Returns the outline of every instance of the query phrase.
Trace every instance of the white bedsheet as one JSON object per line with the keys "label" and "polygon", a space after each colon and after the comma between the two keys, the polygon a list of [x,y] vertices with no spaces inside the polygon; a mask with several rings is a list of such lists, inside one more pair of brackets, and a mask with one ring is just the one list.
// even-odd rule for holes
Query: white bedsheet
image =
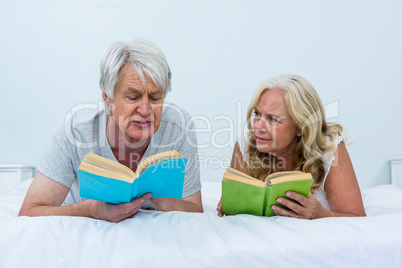
{"label": "white bedsheet", "polygon": [[220,196],[220,183],[204,182],[202,191],[205,213],[163,212],[142,211],[132,218],[116,223],[112,223],[87,218],[54,216],[48,217],[16,217],[30,181],[27,181],[0,198],[0,267],[175,267],[344,267],[402,267],[402,191],[392,185],[380,186],[363,191],[363,198],[368,217],[360,218],[325,218],[312,221],[282,217],[259,217],[248,215],[229,216],[221,218],[217,217],[215,209]]}

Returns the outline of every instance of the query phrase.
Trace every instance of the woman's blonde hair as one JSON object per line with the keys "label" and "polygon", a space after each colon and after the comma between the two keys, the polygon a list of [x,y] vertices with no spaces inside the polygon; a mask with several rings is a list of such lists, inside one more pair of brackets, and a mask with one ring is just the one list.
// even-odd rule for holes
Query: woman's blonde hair
{"label": "woman's blonde hair", "polygon": [[325,174],[325,168],[323,162],[323,156],[327,153],[333,154],[336,149],[334,139],[341,134],[343,130],[342,126],[336,123],[327,123],[325,119],[325,111],[319,96],[311,84],[305,79],[296,75],[280,75],[264,80],[260,85],[255,92],[247,111],[248,139],[246,152],[248,168],[248,172],[256,178],[263,179],[270,174],[279,171],[279,162],[277,158],[267,153],[259,152],[256,146],[256,139],[253,133],[252,119],[255,107],[262,94],[268,90],[273,89],[278,89],[282,91],[287,107],[289,113],[295,125],[303,133],[298,139],[294,156],[294,160],[297,166],[296,170],[310,173],[314,176],[313,190],[317,188],[323,181]]}

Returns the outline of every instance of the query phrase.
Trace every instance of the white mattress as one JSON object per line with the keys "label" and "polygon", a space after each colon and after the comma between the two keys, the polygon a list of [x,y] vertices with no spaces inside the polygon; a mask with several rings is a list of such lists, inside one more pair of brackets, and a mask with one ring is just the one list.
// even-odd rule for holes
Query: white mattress
{"label": "white mattress", "polygon": [[26,181],[5,195],[0,196],[0,267],[187,267],[341,267],[402,267],[402,191],[392,185],[380,186],[363,191],[364,203],[368,217],[356,218],[326,218],[315,220],[306,220],[281,217],[259,217],[248,215],[217,217],[215,209],[221,193],[220,183],[204,182],[202,191],[205,213],[163,212],[142,211],[135,216],[119,223],[112,223],[87,218],[54,216],[48,217],[16,217],[30,182]]}

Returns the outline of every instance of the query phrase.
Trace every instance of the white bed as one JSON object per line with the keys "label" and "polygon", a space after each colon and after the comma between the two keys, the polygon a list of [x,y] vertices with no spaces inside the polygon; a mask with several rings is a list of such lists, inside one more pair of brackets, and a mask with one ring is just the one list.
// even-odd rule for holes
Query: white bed
{"label": "white bed", "polygon": [[23,183],[0,198],[0,267],[175,267],[402,267],[402,191],[392,185],[380,186],[363,191],[363,198],[368,218],[326,218],[312,221],[282,217],[259,217],[248,215],[229,216],[221,218],[217,217],[215,209],[220,196],[220,183],[203,182],[203,200],[205,213],[201,214],[194,213],[172,212],[165,213],[142,211],[134,217],[116,224],[87,218],[54,216],[50,217],[16,217],[29,184],[30,180]]}

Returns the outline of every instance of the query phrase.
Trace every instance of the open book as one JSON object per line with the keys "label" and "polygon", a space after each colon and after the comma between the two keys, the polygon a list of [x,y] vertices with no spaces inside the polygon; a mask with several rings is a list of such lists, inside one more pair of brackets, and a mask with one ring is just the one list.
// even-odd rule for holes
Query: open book
{"label": "open book", "polygon": [[308,197],[313,180],[311,174],[298,171],[282,172],[273,173],[267,176],[264,181],[259,180],[233,168],[228,167],[223,177],[222,186],[222,212],[225,214],[235,215],[236,214],[250,214],[260,216],[271,216],[275,215],[271,208],[273,204],[284,207],[275,200],[280,197],[285,197],[286,191],[293,191]]}
{"label": "open book", "polygon": [[127,202],[139,197],[146,193],[150,192],[154,198],[173,198],[182,199],[182,193],[187,159],[175,150],[156,154],[145,159],[138,165],[136,172],[124,165],[114,161],[89,152],[81,162],[78,171],[79,188],[81,197],[116,204]]}

